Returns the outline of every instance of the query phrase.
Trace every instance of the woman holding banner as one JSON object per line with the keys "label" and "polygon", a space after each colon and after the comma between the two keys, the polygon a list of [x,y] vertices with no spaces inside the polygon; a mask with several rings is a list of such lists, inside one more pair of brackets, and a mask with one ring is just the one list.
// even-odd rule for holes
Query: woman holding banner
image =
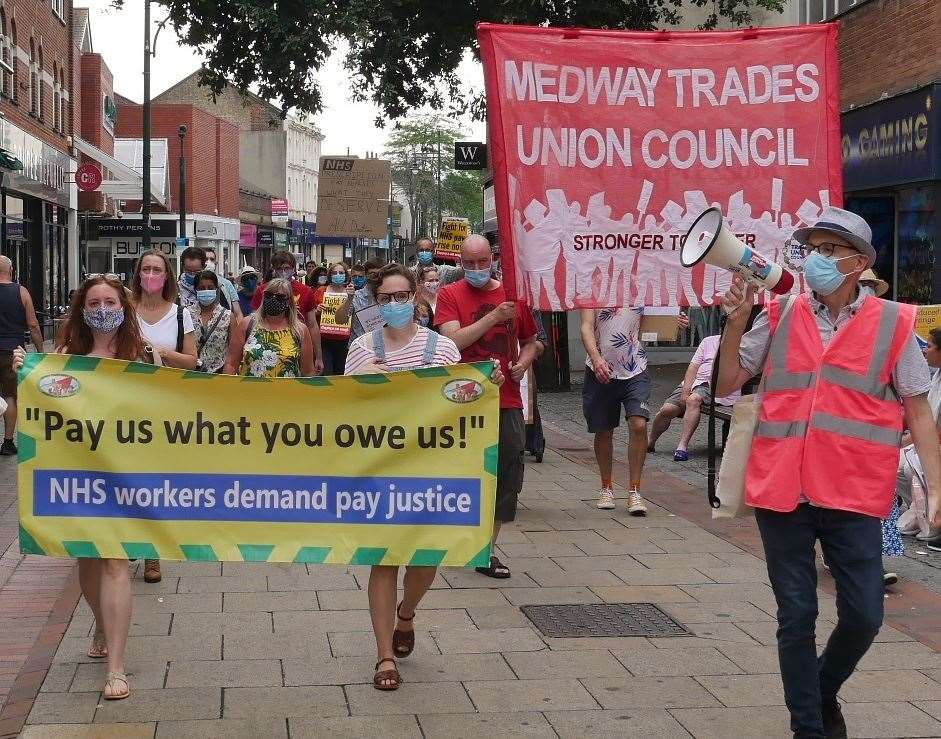
{"label": "woman holding banner", "polygon": [[197,370],[215,375],[221,372],[228,356],[233,318],[233,312],[222,306],[219,299],[220,293],[219,281],[216,273],[207,270],[197,274],[195,283],[197,304],[189,308],[194,322],[198,328],[197,345]]}
{"label": "woman holding banner", "polygon": [[345,262],[337,262],[329,267],[329,283],[315,292],[315,300],[320,328],[324,365],[323,375],[336,375],[343,374],[349,345],[350,329],[350,317],[344,322],[338,321],[337,312],[347,301],[347,286],[350,282],[350,274]]}
{"label": "woman holding banner", "polygon": [[[154,363],[155,351],[145,344],[139,329],[136,312],[118,275],[91,275],[73,295],[70,312],[57,341],[56,351],[60,353]],[[120,700],[129,697],[129,684],[124,665],[124,655],[131,619],[132,601],[130,571],[127,560],[78,558],[81,591],[95,616],[95,632],[87,655],[94,659],[107,659],[108,672],[103,694],[105,700]],[[14,352],[14,367],[18,370],[25,361],[25,352],[20,348]]]}
{"label": "woman holding banner", "polygon": [[[346,368],[346,375],[409,370],[460,363],[460,352],[454,342],[416,323],[416,298],[417,286],[415,274],[404,266],[392,263],[382,268],[368,284],[386,327],[365,334],[351,342]],[[419,603],[435,578],[437,568],[428,566],[407,566],[404,578],[404,591],[402,599],[396,606],[398,567],[378,565],[371,568],[368,589],[368,596],[378,655],[373,683],[376,690],[391,691],[398,689],[402,680],[395,659],[408,657],[414,649],[415,641],[413,623]],[[497,363],[490,379],[498,386],[503,384],[504,377]]]}
{"label": "woman holding banner", "polygon": [[277,378],[282,377],[310,377],[315,375],[313,355],[313,340],[306,324],[301,320],[294,300],[291,281],[285,278],[277,277],[266,283],[260,306],[254,313],[244,319],[232,338],[224,373],[255,377]]}

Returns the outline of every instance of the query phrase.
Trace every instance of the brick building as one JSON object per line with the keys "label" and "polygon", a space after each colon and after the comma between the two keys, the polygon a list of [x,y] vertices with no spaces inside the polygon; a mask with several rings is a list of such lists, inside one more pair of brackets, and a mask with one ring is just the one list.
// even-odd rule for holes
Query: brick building
{"label": "brick building", "polygon": [[941,34],[941,7],[937,0],[799,0],[802,22],[834,21],[840,22],[840,54],[845,206],[865,217],[872,227],[879,258],[875,269],[892,285],[891,297],[910,303],[941,303],[941,261],[935,257],[941,242],[941,55],[936,51]]}
{"label": "brick building", "polygon": [[72,183],[77,161],[70,155],[75,117],[79,109],[74,91],[79,78],[72,38],[73,11],[71,0],[4,0],[0,6],[0,145],[6,154],[0,198],[0,251],[14,262],[15,278],[29,288],[44,319],[64,310],[69,289],[77,276],[76,189]]}
{"label": "brick building", "polygon": [[[239,209],[239,145],[238,128],[229,122],[191,105],[153,104],[151,111],[152,172],[151,182],[156,192],[166,188],[166,207],[152,206],[152,219],[158,228],[151,245],[163,250],[175,265],[179,259],[178,236],[186,236],[191,244],[215,248],[221,269],[232,271],[238,267]],[[89,246],[89,260],[105,255],[115,273],[129,273],[143,246],[134,223],[140,219],[140,199],[121,200],[122,218],[101,220],[92,225]],[[143,106],[119,95],[115,95],[117,121],[115,128],[116,156],[138,168],[142,158]],[[184,234],[180,228],[180,191],[181,153],[185,160],[186,225]],[[186,126],[185,136],[180,139],[180,126]]]}
{"label": "brick building", "polygon": [[[207,89],[198,85],[198,73],[194,72],[156,97],[155,101],[161,103],[188,103],[214,114],[238,126],[240,133],[240,154],[242,185],[241,221],[249,227],[244,229],[243,256],[256,265],[266,264],[271,249],[289,248],[310,257],[314,245],[320,150],[323,134],[311,123],[293,116],[282,117],[279,108],[250,92],[227,87],[213,101]],[[289,206],[288,221],[271,219],[270,201],[274,198],[287,199]]]}

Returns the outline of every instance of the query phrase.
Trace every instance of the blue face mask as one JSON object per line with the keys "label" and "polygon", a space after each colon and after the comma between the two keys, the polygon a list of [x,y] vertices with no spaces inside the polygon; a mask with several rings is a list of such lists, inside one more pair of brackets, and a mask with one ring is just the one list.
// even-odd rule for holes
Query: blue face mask
{"label": "blue face mask", "polygon": [[487,285],[491,278],[491,270],[489,269],[477,270],[472,270],[464,269],[464,278],[474,287],[478,288],[482,288]]}
{"label": "blue face mask", "polygon": [[367,277],[363,275],[357,275],[352,278],[352,281],[355,288],[360,289],[366,286],[367,281]]}
{"label": "blue face mask", "polygon": [[805,260],[803,267],[806,281],[811,290],[822,296],[829,296],[840,288],[848,276],[840,271],[837,263],[843,259],[852,258],[856,255],[834,259],[825,257],[814,250]]}
{"label": "blue face mask", "polygon": [[346,284],[346,275],[343,273],[335,273],[331,275],[331,281],[333,285],[341,286]]}
{"label": "blue face mask", "polygon": [[393,328],[402,328],[406,326],[414,320],[415,307],[413,302],[401,303],[392,302],[388,304],[380,306],[380,315],[386,323],[388,325]]}
{"label": "blue face mask", "polygon": [[197,300],[201,305],[206,306],[212,305],[217,299],[218,295],[216,289],[209,289],[207,290],[197,290]]}
{"label": "blue face mask", "polygon": [[420,263],[424,264],[428,264],[432,262],[433,258],[433,251],[423,250],[417,252],[418,259]]}
{"label": "blue face mask", "polygon": [[195,285],[195,274],[184,273],[184,282],[189,286]]}

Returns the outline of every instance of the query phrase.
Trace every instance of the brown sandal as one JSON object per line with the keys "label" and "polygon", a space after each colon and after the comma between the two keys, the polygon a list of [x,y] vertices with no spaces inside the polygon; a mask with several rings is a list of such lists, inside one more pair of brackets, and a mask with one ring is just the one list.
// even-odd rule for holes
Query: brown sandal
{"label": "brown sandal", "polygon": [[[376,674],[375,672],[373,683],[374,688],[381,691],[393,691],[399,689],[401,682],[401,677],[396,667],[396,661],[391,658],[386,658],[378,661],[375,666]],[[380,665],[387,662],[392,662],[394,669],[379,671]],[[383,684],[388,681],[391,684]]]}
{"label": "brown sandal", "polygon": [[[414,630],[410,631],[403,631],[395,629],[392,636],[393,650],[398,658],[403,658],[408,657],[414,649],[415,643],[415,635]],[[396,616],[400,621],[411,622],[415,616],[414,612],[412,617],[406,618],[400,615],[401,602],[397,607],[396,612]]]}
{"label": "brown sandal", "polygon": [[145,560],[144,573],[144,582],[152,584],[159,583],[162,579],[160,564],[160,560],[154,560],[148,559]]}

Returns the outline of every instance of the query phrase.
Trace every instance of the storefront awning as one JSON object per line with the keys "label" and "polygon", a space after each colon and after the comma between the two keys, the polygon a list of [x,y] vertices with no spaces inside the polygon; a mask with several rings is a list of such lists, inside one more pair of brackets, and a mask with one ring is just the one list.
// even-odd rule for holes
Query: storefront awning
{"label": "storefront awning", "polygon": [[[136,156],[141,143],[138,139],[116,140],[116,157],[108,154],[81,138],[76,136],[75,141],[76,150],[102,165],[104,179],[99,189],[103,194],[116,199],[129,200],[141,200],[143,192],[143,180],[141,170],[142,155]],[[152,149],[151,200],[168,208],[167,179],[167,147],[165,139],[152,140]]]}

